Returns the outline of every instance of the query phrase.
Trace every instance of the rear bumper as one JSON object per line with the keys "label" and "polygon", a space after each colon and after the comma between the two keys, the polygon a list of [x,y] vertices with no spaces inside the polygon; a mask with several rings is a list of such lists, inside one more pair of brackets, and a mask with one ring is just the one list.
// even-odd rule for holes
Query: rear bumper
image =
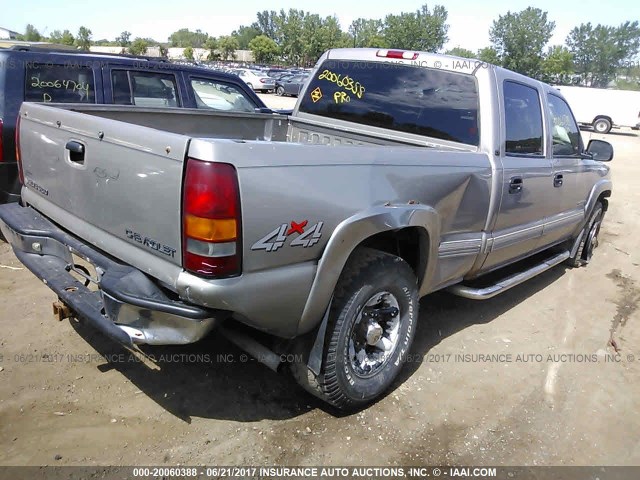
{"label": "rear bumper", "polygon": [[[34,209],[14,203],[0,206],[0,228],[19,260],[51,289],[80,317],[112,339],[125,345],[140,344],[186,344],[195,342],[203,337],[229,315],[227,311],[207,309],[171,298],[148,277],[133,267],[119,263],[56,226]],[[73,255],[80,257],[95,267],[97,278],[85,277],[87,281],[83,282],[69,272],[75,269]],[[99,287],[93,291],[84,284],[93,282]]]}

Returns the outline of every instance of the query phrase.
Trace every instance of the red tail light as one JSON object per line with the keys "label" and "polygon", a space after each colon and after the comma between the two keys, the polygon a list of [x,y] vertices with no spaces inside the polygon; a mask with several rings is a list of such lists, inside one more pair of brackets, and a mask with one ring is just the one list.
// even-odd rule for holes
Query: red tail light
{"label": "red tail light", "polygon": [[240,274],[241,270],[240,200],[237,176],[235,168],[231,164],[206,162],[188,158],[186,168],[183,192],[183,265],[186,270],[201,276],[212,277],[227,277]]}
{"label": "red tail light", "polygon": [[15,132],[15,156],[17,164],[19,179],[21,184],[24,185],[24,175],[22,163],[21,159],[20,146],[20,128],[21,118],[19,114],[16,121]]}
{"label": "red tail light", "polygon": [[261,78],[259,79],[261,83],[265,83],[267,81],[263,78]]}
{"label": "red tail light", "polygon": [[416,52],[411,52],[399,50],[378,50],[375,56],[395,59],[416,60],[419,54]]}

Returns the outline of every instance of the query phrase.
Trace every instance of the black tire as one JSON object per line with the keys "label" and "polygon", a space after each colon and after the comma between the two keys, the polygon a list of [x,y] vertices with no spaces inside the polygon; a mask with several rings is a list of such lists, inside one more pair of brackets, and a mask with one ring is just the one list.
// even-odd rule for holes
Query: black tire
{"label": "black tire", "polygon": [[[303,388],[327,402],[341,409],[349,410],[361,407],[380,397],[390,386],[401,370],[414,337],[417,323],[419,306],[416,277],[408,264],[399,257],[368,248],[359,248],[354,252],[341,275],[335,290],[327,327],[321,374],[316,377],[302,364],[294,364],[292,368],[295,378]],[[383,353],[377,345],[386,343],[390,348]],[[393,317],[394,305],[398,311]],[[354,356],[355,348],[359,348],[358,354]],[[360,364],[356,364],[360,354]]]}
{"label": "black tire", "polygon": [[581,239],[580,244],[575,255],[566,261],[571,266],[575,268],[586,265],[590,262],[594,251],[598,244],[598,237],[604,216],[605,209],[603,203],[598,201],[592,212]]}
{"label": "black tire", "polygon": [[605,134],[609,133],[612,127],[611,121],[609,119],[605,118],[597,118],[593,123],[593,127],[596,132],[601,134]]}
{"label": "black tire", "polygon": [[282,86],[278,86],[276,90],[276,94],[279,96],[283,96],[284,94],[284,88]]}

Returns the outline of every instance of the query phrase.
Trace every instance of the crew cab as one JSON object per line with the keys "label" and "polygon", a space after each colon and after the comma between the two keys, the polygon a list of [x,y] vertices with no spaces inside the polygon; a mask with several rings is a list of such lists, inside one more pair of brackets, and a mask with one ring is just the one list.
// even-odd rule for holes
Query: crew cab
{"label": "crew cab", "polygon": [[22,101],[51,103],[104,104],[133,105],[140,107],[176,107],[251,112],[255,109],[268,110],[254,92],[235,76],[202,68],[171,63],[160,58],[101,54],[24,44],[0,49],[0,203],[18,200],[20,185],[18,181],[14,142],[15,123]]}
{"label": "crew cab", "polygon": [[[0,206],[0,227],[20,261],[57,294],[63,314],[82,318],[111,338],[132,348],[147,344],[185,344],[211,334],[223,334],[273,369],[279,369],[283,353],[295,353],[289,365],[299,383],[308,391],[339,408],[358,408],[374,400],[390,387],[406,359],[419,322],[419,298],[441,289],[472,300],[486,300],[556,265],[583,266],[590,261],[613,187],[607,162],[614,156],[611,144],[593,139],[586,150],[571,110],[558,91],[539,81],[484,63],[430,53],[372,49],[340,49],[327,51],[318,61],[291,115],[104,106],[23,104],[20,111],[19,142],[23,202]],[[90,274],[83,262],[94,266]]]}

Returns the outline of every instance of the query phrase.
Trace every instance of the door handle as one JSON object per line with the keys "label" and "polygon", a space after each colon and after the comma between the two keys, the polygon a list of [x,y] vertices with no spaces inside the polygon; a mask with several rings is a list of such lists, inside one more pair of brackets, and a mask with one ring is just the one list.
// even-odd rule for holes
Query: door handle
{"label": "door handle", "polygon": [[71,140],[66,143],[65,149],[69,151],[69,157],[70,161],[76,163],[80,164],[84,164],[85,147],[82,143],[75,141]]}
{"label": "door handle", "polygon": [[514,194],[521,193],[523,186],[523,178],[521,177],[513,177],[510,179],[509,188],[509,194]]}
{"label": "door handle", "polygon": [[556,174],[554,177],[554,181],[553,183],[555,188],[559,187],[562,187],[563,185],[563,175],[561,174]]}

